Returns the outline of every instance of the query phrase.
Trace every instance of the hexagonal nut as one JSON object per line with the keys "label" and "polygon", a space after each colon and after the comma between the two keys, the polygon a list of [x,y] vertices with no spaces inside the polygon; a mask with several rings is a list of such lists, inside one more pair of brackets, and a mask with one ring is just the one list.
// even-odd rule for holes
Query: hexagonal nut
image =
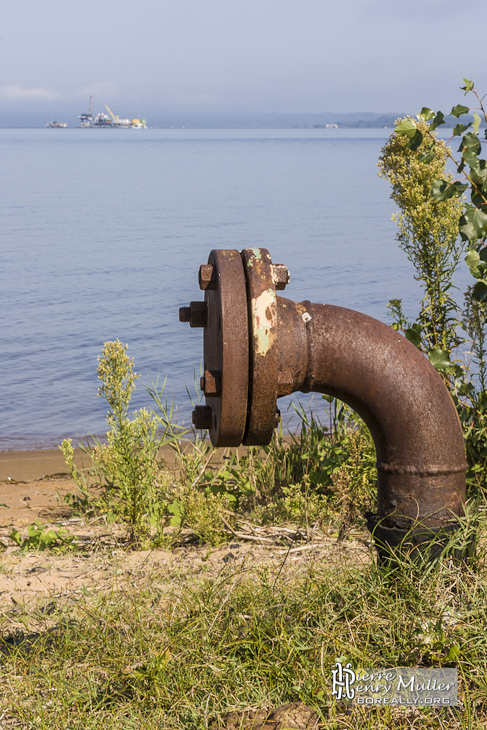
{"label": "hexagonal nut", "polygon": [[194,301],[190,303],[190,320],[189,318],[190,327],[194,328],[203,327],[207,326],[208,316],[208,304],[204,301]]}
{"label": "hexagonal nut", "polygon": [[213,265],[209,264],[200,265],[198,277],[199,286],[201,290],[212,289],[216,289],[216,273],[214,269]]}
{"label": "hexagonal nut", "polygon": [[279,371],[278,376],[278,386],[277,390],[278,398],[292,393],[294,384],[292,372],[290,371]]}
{"label": "hexagonal nut", "polygon": [[202,389],[207,397],[215,397],[220,395],[221,391],[221,373],[218,371],[213,371],[205,370],[204,375],[201,380],[202,384]]}
{"label": "hexagonal nut", "polygon": [[192,421],[195,429],[200,430],[210,430],[212,423],[212,410],[211,406],[204,405],[206,406],[196,406],[192,414]]}
{"label": "hexagonal nut", "polygon": [[276,290],[284,290],[286,286],[290,281],[290,274],[288,268],[283,264],[272,264],[272,270],[273,282],[275,286]]}

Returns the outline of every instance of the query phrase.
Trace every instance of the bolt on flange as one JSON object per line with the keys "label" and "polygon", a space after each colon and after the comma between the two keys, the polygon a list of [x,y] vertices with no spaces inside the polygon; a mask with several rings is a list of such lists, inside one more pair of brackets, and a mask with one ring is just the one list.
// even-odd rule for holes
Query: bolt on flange
{"label": "bolt on flange", "polygon": [[204,392],[207,397],[215,397],[221,395],[221,373],[218,371],[213,371],[205,370],[204,374],[200,380],[200,389]]}
{"label": "bolt on flange", "polygon": [[275,286],[276,290],[284,290],[286,286],[290,281],[290,272],[284,264],[272,264],[272,279]]}
{"label": "bolt on flange", "polygon": [[201,290],[212,289],[216,289],[217,283],[216,276],[216,272],[214,266],[210,264],[204,264],[200,266],[198,277],[199,286]]}
{"label": "bolt on flange", "polygon": [[179,309],[179,320],[182,322],[189,322],[191,328],[201,328],[206,326],[208,318],[208,307],[206,302],[196,301],[192,301],[189,306],[184,306]]}
{"label": "bolt on flange", "polygon": [[199,405],[195,407],[192,416],[192,422],[196,430],[210,430],[213,424],[213,412],[211,407],[206,405]]}

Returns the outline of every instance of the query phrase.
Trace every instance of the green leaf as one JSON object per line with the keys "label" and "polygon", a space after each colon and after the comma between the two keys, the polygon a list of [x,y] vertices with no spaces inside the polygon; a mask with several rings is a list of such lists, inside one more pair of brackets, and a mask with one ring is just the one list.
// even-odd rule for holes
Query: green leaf
{"label": "green leaf", "polygon": [[455,195],[455,188],[453,184],[443,180],[438,180],[433,183],[431,190],[431,196],[433,200],[438,202],[447,200],[451,198]]}
{"label": "green leaf", "polygon": [[473,224],[477,230],[480,238],[487,234],[487,215],[483,211],[478,208],[472,208],[472,218]]}
{"label": "green leaf", "polygon": [[173,516],[170,521],[170,526],[175,527],[180,527],[184,518],[184,506],[182,502],[176,500],[168,505],[168,512],[174,515]]}
{"label": "green leaf", "polygon": [[440,372],[444,371],[450,367],[450,357],[448,352],[439,348],[433,348],[428,351],[428,358],[433,366]]}
{"label": "green leaf", "polygon": [[21,535],[18,530],[17,531],[14,527],[9,537],[10,539],[15,542],[18,546],[22,546],[22,539]]}
{"label": "green leaf", "polygon": [[477,171],[479,168],[479,160],[476,153],[472,149],[466,148],[463,152],[463,159],[465,163],[469,165],[472,170]]}
{"label": "green leaf", "polygon": [[472,189],[471,196],[471,202],[476,208],[481,209],[485,204],[486,193],[482,194],[473,190]]}
{"label": "green leaf", "polygon": [[473,115],[474,116],[474,120],[472,129],[473,129],[474,134],[477,135],[481,121],[481,118],[476,111]]}
{"label": "green leaf", "polygon": [[455,195],[456,197],[460,197],[468,187],[468,183],[462,183],[459,181],[457,181],[453,183],[453,187],[455,188]]}
{"label": "green leaf", "polygon": [[473,170],[471,170],[470,176],[472,181],[476,187],[481,189],[487,192],[487,160],[480,159]]}
{"label": "green leaf", "polygon": [[459,104],[452,108],[451,113],[450,111],[451,116],[452,116],[456,118],[469,112],[469,107],[464,106]]}
{"label": "green leaf", "polygon": [[487,300],[487,281],[483,280],[479,280],[475,285],[472,291],[472,295],[474,299],[480,302],[483,302]]}
{"label": "green leaf", "polygon": [[415,328],[407,328],[404,333],[407,339],[414,345],[419,348],[421,343],[421,333]]}
{"label": "green leaf", "polygon": [[472,132],[468,132],[463,137],[458,151],[461,152],[468,150],[478,155],[481,151],[481,143],[477,135]]}
{"label": "green leaf", "polygon": [[477,241],[478,237],[477,233],[471,221],[467,219],[466,215],[462,215],[459,220],[459,232],[461,237],[463,241],[469,241],[473,243]]}
{"label": "green leaf", "polygon": [[478,267],[480,261],[480,257],[478,252],[474,249],[470,249],[465,258],[465,262],[470,269]]}
{"label": "green leaf", "polygon": [[458,389],[458,394],[461,395],[469,395],[469,394],[474,392],[475,390],[475,386],[470,382],[463,382]]}
{"label": "green leaf", "polygon": [[418,119],[426,121],[428,121],[434,118],[435,114],[432,110],[426,107],[423,107],[419,115],[418,114]]}
{"label": "green leaf", "polygon": [[432,131],[436,129],[439,126],[445,123],[444,117],[443,113],[439,111],[436,115],[430,126],[430,130]]}
{"label": "green leaf", "polygon": [[422,142],[423,138],[423,136],[419,129],[416,129],[416,130],[415,134],[411,137],[407,143],[407,148],[412,150],[415,151],[419,148]]}
{"label": "green leaf", "polygon": [[487,235],[487,215],[480,209],[472,205],[467,205],[464,214],[460,219],[459,230],[463,240],[469,240],[473,242]]}
{"label": "green leaf", "polygon": [[454,127],[452,136],[460,136],[464,132],[470,127],[472,123],[470,123],[466,125],[459,123]]}
{"label": "green leaf", "polygon": [[474,89],[474,84],[473,80],[469,80],[465,78],[463,78],[463,80],[465,84],[465,86],[460,88],[465,91],[465,95]]}
{"label": "green leaf", "polygon": [[453,372],[455,378],[459,379],[460,378],[464,377],[465,373],[465,371],[463,367],[457,364],[452,364],[450,369],[450,373]]}
{"label": "green leaf", "polygon": [[448,662],[456,661],[460,654],[460,647],[459,643],[454,643],[451,647],[445,661]]}
{"label": "green leaf", "polygon": [[406,136],[409,138],[413,138],[417,130],[417,125],[414,119],[408,118],[404,119],[396,126],[394,131],[400,136]]}

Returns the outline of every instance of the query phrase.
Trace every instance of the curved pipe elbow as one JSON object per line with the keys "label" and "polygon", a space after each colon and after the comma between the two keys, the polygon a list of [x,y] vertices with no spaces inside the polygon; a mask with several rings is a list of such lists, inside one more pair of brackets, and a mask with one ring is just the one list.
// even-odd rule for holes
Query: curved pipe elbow
{"label": "curved pipe elbow", "polygon": [[214,446],[263,445],[269,443],[276,424],[276,398],[297,391],[313,391],[335,396],[349,405],[362,417],[370,430],[376,447],[378,476],[378,514],[385,529],[408,530],[412,527],[443,528],[462,514],[465,497],[465,452],[462,429],[454,404],[440,376],[429,362],[413,345],[387,325],[360,313],[340,307],[305,302],[297,303],[275,295],[289,281],[289,273],[284,265],[273,265],[268,250],[255,248],[242,250],[214,250],[200,270],[200,286],[205,292],[205,302],[194,302],[180,310],[180,320],[204,329],[204,373],[201,384],[207,402],[194,408],[193,417],[195,428],[208,430]]}
{"label": "curved pipe elbow", "polygon": [[297,303],[278,297],[278,337],[279,369],[292,376],[292,387],[286,391],[317,392],[334,396],[345,402],[360,415],[370,430],[376,447],[378,476],[378,512],[380,517],[387,517],[386,526],[407,529],[418,522],[430,528],[441,527],[463,513],[465,494],[465,450],[462,429],[454,404],[439,374],[419,350],[405,338],[390,327],[366,315],[344,308],[307,302]]}

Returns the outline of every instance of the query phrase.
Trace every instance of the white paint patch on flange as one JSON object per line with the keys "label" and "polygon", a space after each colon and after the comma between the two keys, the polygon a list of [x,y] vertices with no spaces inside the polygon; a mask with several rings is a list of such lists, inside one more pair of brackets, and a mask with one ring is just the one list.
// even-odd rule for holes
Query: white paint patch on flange
{"label": "white paint patch on flange", "polygon": [[311,316],[308,312],[304,312],[302,315],[302,320],[306,323],[310,321],[311,321],[312,317]]}
{"label": "white paint patch on flange", "polygon": [[253,327],[253,331],[256,347],[256,354],[265,356],[274,344],[276,338],[277,310],[276,295],[274,289],[270,289],[265,291],[252,301]]}

